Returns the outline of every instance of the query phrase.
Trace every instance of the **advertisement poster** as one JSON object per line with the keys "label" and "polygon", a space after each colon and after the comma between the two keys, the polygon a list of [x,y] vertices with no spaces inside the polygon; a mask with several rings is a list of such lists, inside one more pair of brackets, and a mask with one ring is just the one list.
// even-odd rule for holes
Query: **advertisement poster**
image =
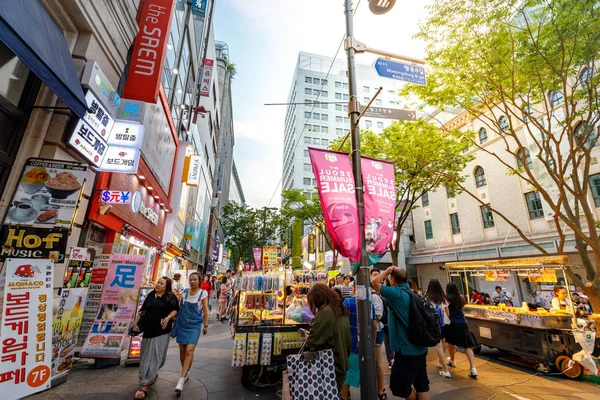
{"label": "advertisement poster", "polygon": [[5,260],[6,280],[3,298],[2,324],[0,334],[2,345],[0,367],[0,392],[3,398],[14,399],[27,396],[49,388],[51,384],[52,330],[53,262],[49,260],[27,259],[10,259]]}
{"label": "advertisement poster", "polygon": [[377,263],[389,249],[393,237],[395,216],[396,200],[396,191],[394,165],[393,163],[362,157],[361,160],[363,182],[365,189],[364,195],[365,217],[365,238],[366,248],[370,258],[371,264]]}
{"label": "advertisement poster", "polygon": [[81,357],[104,358],[116,358],[120,357],[122,346],[125,340],[137,306],[139,288],[141,284],[142,277],[146,262],[146,256],[122,254],[113,254],[111,256],[102,294],[96,317],[80,352]]}
{"label": "advertisement poster", "polygon": [[355,194],[355,186],[350,159],[348,154],[330,151],[324,149],[308,148],[314,174],[317,181],[317,186],[325,223],[327,230],[330,235],[333,247],[343,256],[348,258],[353,262],[360,262],[361,248],[360,232]]}
{"label": "advertisement poster", "polygon": [[72,260],[81,261],[93,261],[95,253],[95,249],[94,248],[72,247],[70,252],[69,259],[69,260],[74,261]]}
{"label": "advertisement poster", "polygon": [[88,287],[88,292],[78,339],[77,348],[80,348],[83,344],[96,318],[104,285],[105,279],[107,275],[110,256],[109,254],[98,254],[95,259]]}
{"label": "advertisement poster", "polygon": [[[131,340],[127,357],[129,359],[137,359],[140,357],[141,347],[141,342],[143,337],[143,333],[139,335],[131,338]],[[147,296],[153,289],[152,287],[145,287],[140,289],[138,302],[136,312],[134,316],[134,320],[142,306]]]}
{"label": "advertisement poster", "polygon": [[262,248],[262,252],[263,266],[267,266],[270,265],[277,264],[277,247],[275,246],[265,246]]}
{"label": "advertisement poster", "polygon": [[22,258],[49,259],[57,263],[64,262],[67,245],[69,232],[68,228],[43,228],[31,226],[17,226],[3,225],[0,230],[0,243],[2,246],[0,250],[0,261],[8,257],[13,258]]}
{"label": "advertisement poster", "polygon": [[27,160],[22,172],[3,224],[10,224],[48,226],[70,226],[79,197],[80,192],[84,184],[87,166],[77,163],[32,158]]}
{"label": "advertisement poster", "polygon": [[493,281],[504,282],[508,281],[508,271],[502,270],[487,270],[489,271],[485,271],[485,277],[486,281]]}
{"label": "advertisement poster", "polygon": [[547,269],[541,269],[540,271],[530,272],[528,277],[530,282],[535,283],[557,283],[557,277],[555,269],[545,268]]}
{"label": "advertisement poster", "polygon": [[58,295],[54,299],[52,334],[52,379],[57,378],[68,373],[72,364],[83,315],[87,294],[87,289],[83,288],[67,289],[59,289]]}
{"label": "advertisement poster", "polygon": [[93,261],[84,261],[70,260],[65,271],[65,274],[63,282],[63,288],[88,288],[93,270]]}
{"label": "advertisement poster", "polygon": [[262,250],[259,246],[258,248],[253,248],[253,252],[255,267],[258,270],[262,269],[261,268],[261,264]]}

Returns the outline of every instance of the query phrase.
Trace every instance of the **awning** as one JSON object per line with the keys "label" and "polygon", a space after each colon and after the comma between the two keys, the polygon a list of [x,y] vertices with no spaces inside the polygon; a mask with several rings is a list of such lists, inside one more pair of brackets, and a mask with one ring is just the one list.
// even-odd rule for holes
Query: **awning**
{"label": "awning", "polygon": [[76,114],[82,119],[87,108],[84,94],[62,31],[39,0],[30,0],[26,1],[0,1],[0,39],[9,48]]}

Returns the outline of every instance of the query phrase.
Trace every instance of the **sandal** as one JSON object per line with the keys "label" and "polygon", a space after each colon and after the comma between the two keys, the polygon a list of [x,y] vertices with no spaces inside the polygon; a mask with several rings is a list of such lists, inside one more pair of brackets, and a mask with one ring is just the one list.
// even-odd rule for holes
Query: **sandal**
{"label": "sandal", "polygon": [[[139,389],[134,395],[133,399],[136,400],[143,400],[147,398],[148,392],[142,389]],[[138,392],[142,392],[143,393],[143,397],[140,397],[136,396]]]}

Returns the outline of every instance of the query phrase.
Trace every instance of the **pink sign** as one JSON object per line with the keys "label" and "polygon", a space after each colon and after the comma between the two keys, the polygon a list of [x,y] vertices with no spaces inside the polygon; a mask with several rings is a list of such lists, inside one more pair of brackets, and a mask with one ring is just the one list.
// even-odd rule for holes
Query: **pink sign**
{"label": "pink sign", "polygon": [[261,269],[262,249],[262,248],[258,247],[260,248],[253,248],[253,253],[255,264],[256,271]]}
{"label": "pink sign", "polygon": [[122,254],[113,254],[110,258],[109,265],[97,314],[91,329],[80,352],[81,357],[104,358],[116,358],[120,357],[122,346],[125,340],[137,306],[139,290],[146,262],[146,256]]}
{"label": "pink sign", "polygon": [[365,214],[365,240],[368,253],[379,254],[385,253],[388,249],[393,237],[395,216],[396,200],[396,191],[394,165],[393,163],[362,157],[361,160],[363,183],[365,190],[364,196]]}
{"label": "pink sign", "polygon": [[342,256],[347,257],[353,262],[360,262],[361,248],[357,206],[355,195],[355,186],[350,159],[348,154],[330,151],[322,149],[309,148],[309,153],[314,173],[318,183],[317,187],[326,227],[330,235],[333,246]]}

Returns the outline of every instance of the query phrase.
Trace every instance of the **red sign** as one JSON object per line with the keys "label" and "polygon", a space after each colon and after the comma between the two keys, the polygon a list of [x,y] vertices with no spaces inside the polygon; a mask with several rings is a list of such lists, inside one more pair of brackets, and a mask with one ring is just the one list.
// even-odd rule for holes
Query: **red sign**
{"label": "red sign", "polygon": [[155,104],[157,101],[165,56],[165,51],[172,17],[174,0],[144,0],[139,23],[139,31],[134,42],[133,52],[124,89],[124,98],[137,100]]}
{"label": "red sign", "polygon": [[204,65],[202,69],[202,74],[201,79],[200,90],[199,94],[202,96],[210,96],[210,89],[212,81],[212,75],[214,63],[214,60],[208,59],[204,59]]}

